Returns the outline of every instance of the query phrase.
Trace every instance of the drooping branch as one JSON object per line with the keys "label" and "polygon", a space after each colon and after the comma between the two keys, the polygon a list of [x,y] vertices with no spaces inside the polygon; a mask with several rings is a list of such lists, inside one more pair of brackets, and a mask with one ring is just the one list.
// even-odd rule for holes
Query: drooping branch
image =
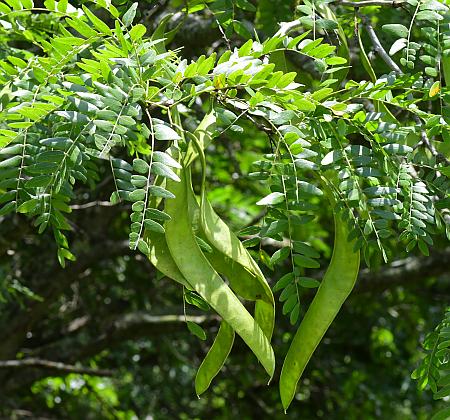
{"label": "drooping branch", "polygon": [[36,358],[25,358],[27,359],[11,360],[0,360],[0,369],[11,368],[25,368],[29,367],[38,368],[49,370],[53,370],[66,373],[70,373],[85,374],[99,376],[112,376],[114,372],[110,370],[102,369],[96,369],[84,367],[75,366],[75,365],[52,361]]}
{"label": "drooping branch", "polygon": [[106,201],[96,200],[97,201],[93,201],[81,204],[74,204],[69,207],[73,210],[80,210],[98,206],[101,207],[110,207],[114,205],[110,201]]}
{"label": "drooping branch", "polygon": [[210,314],[206,315],[188,314],[185,318],[184,314],[164,314],[154,315],[140,311],[118,315],[113,319],[101,325],[100,329],[105,332],[86,343],[85,338],[86,333],[85,329],[89,327],[89,323],[85,322],[78,335],[72,335],[60,341],[55,342],[33,350],[33,356],[43,358],[57,358],[57,355],[63,353],[66,360],[73,363],[78,360],[85,359],[93,356],[104,350],[124,341],[138,339],[145,336],[153,336],[166,335],[183,331],[187,331],[184,321],[190,321],[200,324],[205,324],[217,321],[216,316]]}
{"label": "drooping branch", "polygon": [[[184,331],[189,334],[184,321],[190,321],[203,325],[218,322],[218,317],[214,315],[189,315],[179,314],[153,315],[140,311],[130,313],[119,315],[111,322],[102,326],[104,333],[96,337],[92,337],[91,341],[85,342],[87,332],[83,329],[78,336],[71,336],[66,339],[35,349],[32,354],[27,360],[46,360],[50,358],[57,359],[60,355],[64,355],[65,365],[88,359],[127,340],[136,340],[145,337],[156,337]],[[14,376],[0,384],[0,390],[12,392],[46,375],[44,371],[36,371],[31,374]],[[4,368],[17,367],[9,363]],[[61,374],[69,372],[60,369]],[[77,372],[81,373],[96,374],[85,372]]]}

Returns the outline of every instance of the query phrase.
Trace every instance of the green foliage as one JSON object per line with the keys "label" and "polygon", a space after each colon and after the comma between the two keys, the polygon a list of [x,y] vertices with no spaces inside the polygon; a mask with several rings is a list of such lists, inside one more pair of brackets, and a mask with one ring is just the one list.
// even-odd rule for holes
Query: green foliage
{"label": "green foliage", "polygon": [[[418,387],[422,390],[428,387],[433,393],[434,400],[444,399],[450,395],[450,376],[448,372],[450,364],[449,362],[450,348],[450,310],[447,309],[444,319],[438,325],[433,332],[427,334],[423,342],[423,348],[426,354],[419,366],[412,374],[412,378],[418,380]],[[449,409],[448,407],[435,413],[432,418],[433,420],[444,419],[448,417]]]}

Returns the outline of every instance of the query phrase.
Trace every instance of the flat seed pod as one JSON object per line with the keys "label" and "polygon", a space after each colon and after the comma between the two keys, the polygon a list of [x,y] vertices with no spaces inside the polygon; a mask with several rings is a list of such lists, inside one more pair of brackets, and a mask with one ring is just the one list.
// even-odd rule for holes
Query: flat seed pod
{"label": "flat seed pod", "polygon": [[222,321],[217,335],[211,347],[197,372],[195,380],[195,389],[198,396],[205,392],[209,387],[212,380],[219,372],[228,357],[233,345],[235,336],[234,330],[224,321]]}
{"label": "flat seed pod", "polygon": [[340,220],[335,213],[335,239],[332,259],[318,290],[303,319],[295,335],[284,361],[279,384],[281,398],[283,407],[286,411],[294,397],[298,381],[316,348],[353,288],[356,281],[359,269],[360,257],[359,251],[354,251],[354,240],[349,242],[347,238],[349,233],[347,225]]}

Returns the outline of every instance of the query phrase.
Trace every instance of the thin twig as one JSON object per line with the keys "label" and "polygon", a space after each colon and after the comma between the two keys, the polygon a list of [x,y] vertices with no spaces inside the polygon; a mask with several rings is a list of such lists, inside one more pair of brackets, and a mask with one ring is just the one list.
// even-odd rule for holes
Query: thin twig
{"label": "thin twig", "polygon": [[[382,45],[372,26],[371,26],[366,17],[361,16],[362,22],[366,29],[373,46],[375,50],[378,54],[389,67],[396,73],[400,75],[404,74],[398,66],[392,59],[386,51]],[[446,164],[450,164],[450,161],[443,154],[438,152],[428,137],[426,131],[423,127],[422,121],[420,119],[416,114],[413,114],[413,118],[416,123],[421,127],[421,133],[420,135],[421,139],[417,146],[418,147],[422,145],[426,147],[435,158],[439,161],[445,162]]]}
{"label": "thin twig", "polygon": [[78,210],[85,209],[97,206],[104,207],[110,207],[115,205],[108,201],[101,201],[97,200],[95,201],[94,201],[82,204],[76,205],[78,204],[72,205],[70,206],[72,210]]}
{"label": "thin twig", "polygon": [[[406,2],[403,0],[365,0],[357,2],[354,2],[346,0],[338,0],[335,2],[343,6],[357,8],[368,6],[385,6],[397,8],[402,7]],[[303,26],[302,22],[298,19],[290,22],[280,22],[280,29],[275,33],[274,37],[282,37],[287,35],[291,32],[295,31]]]}
{"label": "thin twig", "polygon": [[[428,137],[425,130],[421,129],[421,139],[419,143],[416,145],[418,146],[422,145],[426,147],[436,159],[439,162],[443,162],[447,164],[448,165],[450,165],[450,160],[447,159],[446,156],[436,150],[435,146],[432,143]],[[422,124],[419,118],[415,114],[415,120],[419,125],[423,125]]]}
{"label": "thin twig", "polygon": [[373,46],[375,50],[378,54],[389,67],[394,71],[399,74],[403,74],[403,73],[396,63],[392,59],[383,47],[380,41],[373,28],[368,21],[367,18],[363,18],[362,20]]}
{"label": "thin twig", "polygon": [[25,358],[27,359],[13,360],[0,360],[0,368],[15,368],[34,367],[62,371],[60,372],[72,373],[85,374],[99,376],[111,376],[115,373],[110,370],[100,369],[96,369],[84,367],[80,367],[73,365],[67,364],[60,362],[51,361],[37,358]]}
{"label": "thin twig", "polygon": [[339,0],[336,2],[343,6],[357,8],[369,6],[384,6],[398,8],[402,7],[402,5],[407,2],[400,0],[368,0],[358,1],[354,2],[345,0]]}
{"label": "thin twig", "polygon": [[296,21],[286,22],[281,22],[280,25],[280,29],[275,33],[274,37],[282,37],[287,35],[291,32],[296,30],[302,27],[303,25],[300,20],[294,20]]}

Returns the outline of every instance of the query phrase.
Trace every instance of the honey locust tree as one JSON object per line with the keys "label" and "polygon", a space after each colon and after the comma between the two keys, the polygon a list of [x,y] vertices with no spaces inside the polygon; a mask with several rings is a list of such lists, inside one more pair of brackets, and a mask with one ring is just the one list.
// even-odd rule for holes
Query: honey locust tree
{"label": "honey locust tree", "polygon": [[[0,4],[1,53],[0,214],[4,231],[3,323],[8,332],[0,351],[6,415],[19,415],[27,406],[44,413],[64,399],[63,415],[73,416],[85,406],[103,416],[133,418],[157,409],[158,397],[141,397],[146,384],[136,388],[138,400],[122,391],[133,382],[121,359],[132,350],[111,353],[112,344],[185,328],[201,341],[220,324],[194,362],[178,352],[176,342],[141,341],[151,355],[168,347],[192,373],[183,385],[206,399],[213,391],[220,406],[220,388],[210,388],[234,347],[248,358],[248,382],[257,381],[256,391],[249,392],[264,412],[280,416],[283,409],[302,410],[302,400],[308,399],[297,385],[306,366],[355,285],[361,266],[373,271],[395,260],[422,253],[425,277],[442,272],[450,233],[448,209],[449,173],[448,84],[450,80],[450,10],[444,1],[295,2],[205,1],[119,4],[103,1],[82,4],[59,1],[8,0]],[[428,385],[437,400],[450,394],[446,373],[449,345],[447,316],[424,342],[428,353],[413,374],[422,389]],[[315,413],[320,416],[335,405],[347,416],[358,415],[330,395],[330,406]],[[132,273],[153,273],[152,283],[129,280]],[[114,388],[115,368],[124,370],[126,386]],[[372,331],[379,342],[393,342],[388,329]],[[269,403],[254,394],[272,380]],[[103,302],[102,321],[92,320],[89,310]],[[436,418],[445,418],[448,408],[436,404]],[[109,290],[108,275],[112,271],[119,284]],[[47,312],[52,301],[60,314],[56,319]],[[377,413],[378,405],[367,403],[367,413]],[[55,271],[48,259],[57,259],[61,269]],[[42,277],[29,282],[23,273],[35,274]],[[155,371],[162,382],[171,372]],[[358,287],[361,291],[372,286],[368,280]],[[55,389],[73,390],[55,397]],[[165,406],[161,416],[174,416]],[[15,396],[18,390],[25,393],[23,401]],[[104,300],[96,288],[108,291]],[[86,340],[86,330],[98,334]],[[160,295],[153,301],[151,290],[157,290]],[[111,253],[102,265],[101,254]],[[200,402],[192,411],[206,409]],[[181,347],[188,343],[178,334]],[[66,326],[65,312],[72,312]]]}

